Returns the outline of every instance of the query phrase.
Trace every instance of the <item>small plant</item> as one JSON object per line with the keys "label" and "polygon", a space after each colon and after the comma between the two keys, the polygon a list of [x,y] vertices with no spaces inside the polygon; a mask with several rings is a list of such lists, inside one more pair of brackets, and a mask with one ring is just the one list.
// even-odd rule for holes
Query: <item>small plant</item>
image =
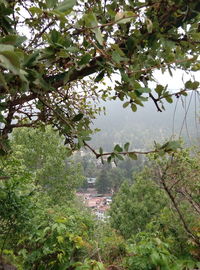
{"label": "small plant", "polygon": [[189,270],[198,267],[199,263],[190,259],[179,259],[175,256],[173,254],[170,249],[170,245],[165,241],[163,239],[159,238],[158,234],[154,233],[149,233],[143,232],[138,234],[137,234],[135,238],[130,240],[130,243],[127,248],[129,255],[125,263],[128,269],[141,270]]}
{"label": "small plant", "polygon": [[95,260],[87,259],[85,259],[83,263],[79,262],[74,265],[75,269],[76,270],[105,270],[105,268],[103,264],[104,263],[99,262]]}

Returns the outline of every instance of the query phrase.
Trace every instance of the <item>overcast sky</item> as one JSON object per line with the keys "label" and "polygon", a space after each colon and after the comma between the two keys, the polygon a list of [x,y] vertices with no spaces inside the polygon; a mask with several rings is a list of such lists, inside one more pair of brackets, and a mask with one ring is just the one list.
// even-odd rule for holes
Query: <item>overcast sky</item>
{"label": "overcast sky", "polygon": [[[173,72],[173,77],[170,76],[169,72],[166,71],[163,75],[161,71],[158,70],[154,72],[154,75],[156,79],[160,84],[164,85],[168,85],[168,89],[172,89],[176,90],[182,88],[180,87],[184,87],[184,83],[182,82],[185,82],[193,78],[193,77],[196,78],[197,81],[199,81],[200,75],[200,71],[196,72],[190,72],[188,75],[187,73],[182,71],[183,70],[177,70]],[[155,83],[151,82],[150,81],[149,85],[151,88],[155,87]]]}

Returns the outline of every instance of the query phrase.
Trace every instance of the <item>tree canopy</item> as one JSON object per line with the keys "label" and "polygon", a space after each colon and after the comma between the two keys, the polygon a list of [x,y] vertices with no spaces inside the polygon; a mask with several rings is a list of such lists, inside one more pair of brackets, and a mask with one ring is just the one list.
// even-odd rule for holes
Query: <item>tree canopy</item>
{"label": "tree canopy", "polygon": [[82,168],[79,163],[75,163],[67,157],[67,151],[63,143],[63,138],[59,136],[58,132],[55,132],[52,128],[48,127],[45,132],[39,129],[30,129],[22,128],[14,131],[11,142],[13,155],[15,155],[18,159],[23,160],[26,167],[28,171],[34,173],[35,177],[35,183],[36,187],[39,184],[42,189],[48,191],[49,195],[54,202],[55,199],[58,205],[59,200],[60,202],[72,200],[74,196],[75,191],[82,183],[84,178],[82,174]]}
{"label": "tree canopy", "polygon": [[[190,91],[198,90],[199,83],[194,79],[187,81],[182,89],[178,89],[176,93],[171,93],[167,87],[158,83],[154,77],[154,70],[167,70],[172,74],[174,70],[179,69],[190,71],[196,71],[200,69],[199,57],[199,40],[200,36],[199,17],[200,5],[199,1],[185,0],[116,0],[102,1],[56,0],[12,1],[0,0],[0,100],[0,111],[1,153],[8,152],[8,136],[15,127],[34,127],[40,125],[50,124],[65,136],[65,141],[70,150],[86,146],[92,132],[90,125],[92,120],[99,111],[96,101],[100,99],[119,99],[124,102],[123,107],[130,106],[134,112],[149,99],[153,100],[158,111],[164,110],[162,100],[173,102],[172,96],[180,97]],[[102,83],[105,78],[109,78],[112,82],[112,87]],[[149,82],[156,81],[156,89],[150,89]],[[94,151],[97,158],[102,155],[102,150],[98,153]],[[114,152],[123,152],[120,147]]]}

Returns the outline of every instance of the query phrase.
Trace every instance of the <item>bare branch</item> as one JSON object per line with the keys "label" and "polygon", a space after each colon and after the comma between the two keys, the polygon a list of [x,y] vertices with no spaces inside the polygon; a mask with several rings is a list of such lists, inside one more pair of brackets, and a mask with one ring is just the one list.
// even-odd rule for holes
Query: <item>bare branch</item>
{"label": "bare branch", "polygon": [[167,172],[169,168],[169,164],[168,164],[165,169],[163,173],[162,174],[160,167],[159,170],[160,181],[164,189],[171,201],[180,219],[187,234],[193,239],[196,244],[200,247],[200,241],[199,237],[194,235],[189,228],[181,211],[180,210],[178,205],[172,193],[166,183],[165,180],[167,173]]}

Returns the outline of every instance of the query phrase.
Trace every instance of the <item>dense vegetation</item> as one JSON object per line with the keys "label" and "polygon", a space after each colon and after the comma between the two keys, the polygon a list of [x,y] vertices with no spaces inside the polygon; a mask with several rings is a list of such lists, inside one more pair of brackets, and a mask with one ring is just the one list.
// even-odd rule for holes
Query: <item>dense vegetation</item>
{"label": "dense vegetation", "polygon": [[[41,270],[74,269],[134,269],[138,270],[157,269],[167,270],[172,269],[182,270],[199,267],[198,261],[200,257],[199,250],[199,216],[200,212],[199,189],[200,182],[199,153],[192,152],[187,150],[181,150],[174,154],[162,157],[156,154],[150,157],[149,161],[131,163],[130,159],[121,162],[117,168],[107,164],[96,164],[94,159],[90,155],[82,159],[78,156],[67,157],[67,152],[58,133],[48,126],[45,131],[41,130],[18,129],[13,135],[11,140],[12,154],[1,159],[0,194],[0,242],[1,264],[6,270],[9,264],[15,265],[19,269]],[[93,214],[76,198],[75,190],[83,185],[85,175],[89,174],[91,165],[93,169],[93,176],[97,176],[97,186],[100,192],[115,190],[113,202],[109,211],[110,218],[106,222],[97,220]],[[130,173],[124,168],[131,168]],[[105,178],[106,184],[102,182]],[[106,191],[101,189],[107,187]],[[83,162],[78,163],[78,159]]]}
{"label": "dense vegetation", "polygon": [[[0,0],[0,67],[1,71],[0,82],[1,103],[0,110],[0,146],[1,154],[7,153],[9,149],[9,135],[15,128],[44,126],[50,124],[63,135],[69,152],[80,148],[84,146],[93,151],[97,158],[107,156],[109,161],[126,155],[130,152],[133,158],[137,153],[138,145],[133,145],[133,149],[123,145],[115,147],[111,153],[106,153],[101,147],[98,151],[88,144],[94,131],[91,125],[94,118],[101,110],[97,101],[117,100],[123,102],[123,108],[129,108],[134,112],[149,101],[153,102],[155,110],[162,112],[165,108],[165,101],[173,104],[173,97],[180,100],[190,92],[198,94],[199,81],[193,76],[176,83],[173,91],[155,77],[155,70],[168,71],[172,77],[175,69],[183,70],[188,72],[200,70],[199,59],[199,17],[200,5],[199,1],[185,0],[129,0],[125,1],[119,0],[102,1],[90,0],[86,1],[78,0],[39,0],[29,1],[13,0],[9,1]],[[164,148],[168,151],[177,148],[177,144],[171,144]],[[152,151],[159,151],[160,147],[156,145]]]}

